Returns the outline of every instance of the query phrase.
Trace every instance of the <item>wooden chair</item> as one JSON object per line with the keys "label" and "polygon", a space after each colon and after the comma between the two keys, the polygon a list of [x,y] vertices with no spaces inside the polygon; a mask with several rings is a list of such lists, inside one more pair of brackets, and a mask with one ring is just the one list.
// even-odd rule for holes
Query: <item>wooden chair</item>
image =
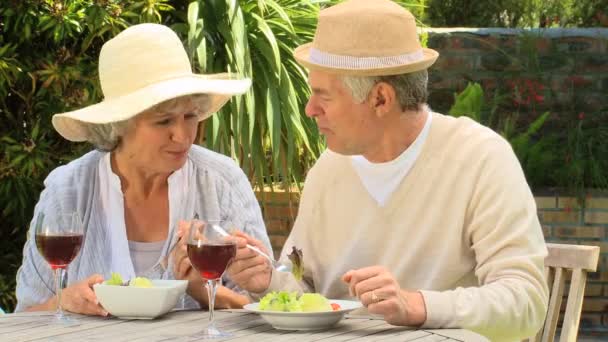
{"label": "wooden chair", "polygon": [[571,280],[560,337],[559,342],[576,342],[587,276],[587,272],[596,272],[600,251],[600,247],[594,246],[559,244],[547,243],[548,255],[545,261],[545,274],[549,286],[550,294],[547,316],[543,327],[530,341],[550,342],[556,340],[555,335],[561,307],[567,273],[571,273]]}

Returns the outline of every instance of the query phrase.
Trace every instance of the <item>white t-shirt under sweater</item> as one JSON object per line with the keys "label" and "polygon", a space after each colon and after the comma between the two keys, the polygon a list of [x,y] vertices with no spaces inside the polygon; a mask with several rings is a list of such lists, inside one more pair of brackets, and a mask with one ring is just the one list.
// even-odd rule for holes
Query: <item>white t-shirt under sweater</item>
{"label": "white t-shirt under sweater", "polygon": [[406,149],[395,159],[384,163],[373,163],[367,160],[364,156],[360,155],[352,156],[351,161],[355,170],[359,176],[363,185],[365,186],[369,194],[377,201],[380,206],[384,206],[391,195],[396,189],[415,163],[421,151],[429,131],[432,120],[432,116],[427,110],[426,120],[422,130],[412,144]]}
{"label": "white t-shirt under sweater", "polygon": [[547,252],[533,197],[517,159],[508,142],[491,130],[467,118],[456,118],[433,113],[433,123],[418,159],[410,171],[384,205],[380,206],[369,194],[355,171],[349,157],[326,151],[307,175],[297,219],[281,254],[283,260],[294,245],[303,250],[304,282],[297,283],[290,273],[273,272],[269,290],[293,290],[316,291],[330,298],[352,299],[341,277],[348,270],[381,264],[392,272],[402,288],[422,291],[428,317],[423,327],[436,328],[460,327],[470,329],[487,336],[493,341],[515,341],[532,335],[542,326],[548,302],[548,290],[543,272],[544,260]]}

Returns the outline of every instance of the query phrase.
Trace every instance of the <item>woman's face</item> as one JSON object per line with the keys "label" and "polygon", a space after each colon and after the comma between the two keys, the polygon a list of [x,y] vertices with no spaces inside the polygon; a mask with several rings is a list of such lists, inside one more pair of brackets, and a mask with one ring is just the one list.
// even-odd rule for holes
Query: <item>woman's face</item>
{"label": "woman's face", "polygon": [[198,109],[191,99],[186,97],[175,100],[135,116],[133,125],[122,138],[118,152],[125,155],[128,159],[128,164],[135,167],[144,168],[148,171],[162,173],[170,173],[179,169],[184,165],[187,159],[188,152],[196,137],[199,119]]}

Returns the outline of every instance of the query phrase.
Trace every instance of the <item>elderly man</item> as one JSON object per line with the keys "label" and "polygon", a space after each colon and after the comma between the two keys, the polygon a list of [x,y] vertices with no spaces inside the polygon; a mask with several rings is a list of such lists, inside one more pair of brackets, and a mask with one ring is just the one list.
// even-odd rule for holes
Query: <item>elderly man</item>
{"label": "elderly man", "polygon": [[471,329],[496,340],[515,340],[533,335],[542,325],[547,308],[548,290],[543,274],[543,262],[547,253],[533,198],[521,168],[508,142],[492,131],[466,118],[455,118],[432,112],[427,105],[427,69],[438,57],[438,52],[419,46],[414,16],[389,0],[350,0],[321,11],[314,41],[298,48],[294,57],[310,70],[309,78],[312,94],[305,113],[315,119],[321,133],[325,135],[328,148],[307,175],[297,219],[283,250],[283,257],[295,246],[302,249],[305,270],[303,280],[297,282],[291,274],[271,270],[263,259],[244,247],[244,241],[263,246],[244,235],[235,261],[229,271],[234,281],[258,297],[272,290],[316,291],[330,298],[358,298],[371,313],[383,315],[390,324],[438,328],[459,327]]}

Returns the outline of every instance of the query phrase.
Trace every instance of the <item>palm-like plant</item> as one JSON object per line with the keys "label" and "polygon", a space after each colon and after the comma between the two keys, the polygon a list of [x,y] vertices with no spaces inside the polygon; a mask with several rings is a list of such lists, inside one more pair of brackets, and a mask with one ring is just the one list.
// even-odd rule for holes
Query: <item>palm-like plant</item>
{"label": "palm-like plant", "polygon": [[200,142],[212,149],[230,155],[237,160],[256,186],[280,182],[288,188],[294,184],[299,184],[309,166],[315,161],[323,147],[323,143],[313,122],[301,114],[309,94],[306,72],[293,60],[292,51],[296,46],[312,38],[319,6],[308,1],[290,0],[228,1],[227,0],[191,2],[188,8],[187,26],[176,25],[175,30],[187,32],[187,46],[193,63],[198,72],[207,73],[228,72],[253,79],[253,86],[245,96],[236,99],[219,114],[205,122]]}

